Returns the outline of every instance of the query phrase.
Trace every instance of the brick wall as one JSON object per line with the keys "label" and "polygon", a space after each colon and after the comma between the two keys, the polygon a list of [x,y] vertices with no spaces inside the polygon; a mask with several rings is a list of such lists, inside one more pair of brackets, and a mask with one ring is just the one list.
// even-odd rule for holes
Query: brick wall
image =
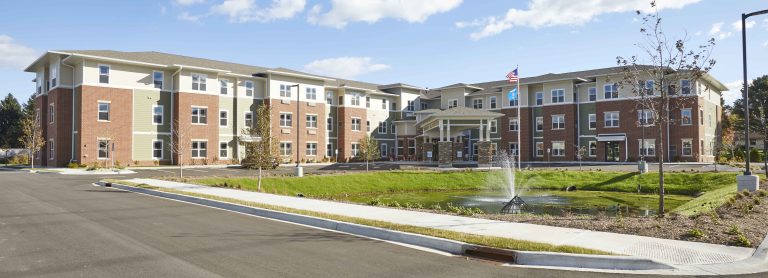
{"label": "brick wall", "polygon": [[[341,124],[338,135],[339,153],[340,160],[344,160],[352,157],[351,144],[357,142],[365,136],[367,129],[366,122],[367,118],[365,109],[361,108],[345,107],[339,107],[339,113],[338,120]],[[361,118],[361,126],[360,131],[351,131],[351,121],[353,117],[357,117]]]}
{"label": "brick wall", "polygon": [[[326,127],[327,117],[325,107],[325,103],[320,101],[313,103],[302,101],[298,102],[294,100],[287,102],[277,99],[270,99],[272,123],[271,125],[273,134],[279,141],[292,143],[292,155],[284,159],[290,159],[295,163],[297,151],[299,155],[299,159],[303,159],[307,161],[320,161],[325,157],[326,151]],[[292,114],[292,127],[280,127],[280,112],[288,113]],[[306,146],[307,142],[317,143],[317,154],[309,157],[306,153]],[[306,115],[311,114],[317,115],[317,128],[307,128],[307,122]],[[339,155],[340,159],[344,157],[343,152],[341,146]],[[297,132],[299,132],[299,141],[297,145],[296,141]],[[295,113],[299,107],[299,116]]]}
{"label": "brick wall", "polygon": [[[132,104],[132,90],[102,87],[82,86],[80,90],[80,118],[78,138],[80,152],[80,163],[89,164],[98,161],[107,166],[107,160],[98,160],[98,138],[110,139],[115,145],[115,150],[112,154],[115,162],[120,162],[123,166],[132,163],[132,125],[131,127],[133,109]],[[98,122],[98,101],[110,101],[110,122]]]}

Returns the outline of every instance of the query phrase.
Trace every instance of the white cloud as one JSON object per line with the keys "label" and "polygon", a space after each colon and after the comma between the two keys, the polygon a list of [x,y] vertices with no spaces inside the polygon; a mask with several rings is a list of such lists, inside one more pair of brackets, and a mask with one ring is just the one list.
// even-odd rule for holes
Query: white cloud
{"label": "white cloud", "polygon": [[768,40],[766,41],[761,45],[764,47],[768,47]]}
{"label": "white cloud", "polygon": [[187,12],[181,12],[177,17],[178,19],[191,22],[198,22],[200,19],[205,17],[205,15],[192,15]]}
{"label": "white cloud", "polygon": [[713,24],[708,33],[710,35],[720,40],[730,37],[733,33],[729,31],[722,30],[722,28],[724,24],[724,22],[718,22]]}
{"label": "white cloud", "polygon": [[174,4],[175,3],[182,6],[186,6],[198,4],[201,4],[205,2],[205,0],[174,0]]}
{"label": "white cloud", "polygon": [[38,58],[39,54],[37,51],[21,44],[16,43],[12,37],[5,35],[0,35],[0,68],[16,70],[22,69],[26,67]]}
{"label": "white cloud", "polygon": [[[610,13],[623,13],[637,10],[648,11],[652,9],[647,1],[627,0],[598,0],[584,1],[562,0],[530,0],[527,10],[509,9],[504,16],[493,16],[466,22],[460,22],[455,25],[459,27],[481,27],[478,31],[471,33],[470,37],[475,40],[493,36],[517,26],[536,28],[559,26],[576,26],[595,21],[597,16]],[[690,4],[699,2],[702,0],[666,0],[657,2],[657,10],[672,9],[678,9]]]}
{"label": "white cloud", "polygon": [[[733,22],[731,25],[733,29],[737,31],[741,31],[742,27],[741,22],[741,20],[740,20]],[[747,21],[746,23],[745,21],[746,29],[750,29],[754,27],[756,25],[756,21]]]}
{"label": "white cloud", "polygon": [[211,12],[215,14],[219,14],[228,16],[230,21],[241,23],[253,21],[266,22],[279,19],[288,19],[303,11],[306,4],[306,0],[272,0],[270,7],[258,7],[253,0],[225,0],[224,2],[211,8]]}
{"label": "white cloud", "polygon": [[332,0],[331,8],[325,12],[322,5],[318,4],[312,7],[308,19],[309,23],[338,28],[343,28],[350,23],[355,22],[359,22],[374,23],[380,20],[388,18],[403,20],[410,23],[420,23],[426,21],[427,18],[435,14],[447,12],[456,8],[462,3],[462,0],[354,0]]}
{"label": "white cloud", "polygon": [[730,90],[722,92],[722,96],[726,104],[731,104],[736,100],[742,97],[741,89],[743,88],[743,80],[738,80],[724,84]]}
{"label": "white cloud", "polygon": [[374,63],[372,58],[368,57],[339,57],[337,58],[331,58],[312,61],[304,66],[304,69],[312,73],[325,75],[342,78],[352,79],[360,75],[388,69],[392,67],[386,64]]}
{"label": "white cloud", "polygon": [[160,14],[162,15],[166,15],[167,11],[167,7],[165,6],[161,6],[160,9]]}

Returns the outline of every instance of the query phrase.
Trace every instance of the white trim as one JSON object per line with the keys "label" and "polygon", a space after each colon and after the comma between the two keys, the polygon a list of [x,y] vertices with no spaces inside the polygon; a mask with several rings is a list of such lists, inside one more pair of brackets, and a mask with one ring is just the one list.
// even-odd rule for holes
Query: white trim
{"label": "white trim", "polygon": [[[164,158],[164,150],[165,146],[164,141],[163,139],[153,139],[152,141],[152,145],[151,154],[152,160],[163,160]],[[161,146],[160,150],[161,154],[160,157],[155,157],[154,153],[155,151],[155,143],[157,142],[161,142]]]}
{"label": "white trim", "polygon": [[[312,129],[318,129],[319,127],[319,122],[318,124],[319,119],[319,115],[315,113],[305,113],[305,124],[305,128]],[[309,122],[306,118],[308,116],[314,116],[315,118],[315,127],[312,127],[306,126]]]}
{"label": "white trim", "polygon": [[[208,125],[208,117],[209,119],[208,107],[206,106],[199,106],[191,105],[190,108],[190,121],[191,125]],[[199,123],[200,119],[200,116],[198,112],[198,123],[193,123],[192,121],[193,111],[195,108],[200,109],[204,109],[207,111],[205,112],[206,116],[205,115],[206,120],[205,123]]]}
{"label": "white trim", "polygon": [[[230,157],[230,152],[229,141],[219,141],[217,157],[220,159],[218,160],[229,160],[231,156]],[[222,157],[221,154],[221,145],[222,143],[226,144],[226,146],[225,148],[227,156],[226,157]]]}
{"label": "white trim", "polygon": [[[97,100],[97,122],[111,122],[111,101]],[[99,116],[99,115],[102,111],[100,109],[100,104],[107,104],[108,110],[106,111],[107,113],[107,120],[101,120]]]}
{"label": "white trim", "polygon": [[153,131],[149,132],[135,131],[131,134],[138,135],[171,135],[171,132],[157,132]]}
{"label": "white trim", "polygon": [[[163,89],[165,86],[165,73],[166,72],[162,71],[153,70],[152,75],[152,84],[153,88],[160,90],[164,90]],[[155,73],[161,73],[162,77],[161,84],[160,88],[155,87]]]}
{"label": "white trim", "polygon": [[[301,77],[309,79],[319,80],[330,81],[336,81],[336,79],[328,78],[317,76],[303,74],[295,73],[284,72],[275,70],[268,70],[265,72],[272,74],[282,75],[286,76]],[[351,87],[342,86],[342,87],[351,88]]]}
{"label": "white trim", "polygon": [[192,66],[180,64],[173,64],[173,66],[178,67],[180,67],[188,69],[199,70],[211,72],[220,73],[229,73],[232,71],[219,69]]}
{"label": "white trim", "polygon": [[[294,114],[291,112],[279,112],[279,118],[278,116],[279,123],[279,127],[282,128],[292,128],[293,124],[293,120],[294,120],[292,116]],[[280,117],[284,114],[288,114],[291,115],[290,119],[291,117],[290,125],[286,126],[283,125],[282,120]]]}
{"label": "white trim", "polygon": [[[47,51],[49,53],[74,56],[99,60],[111,61],[130,64],[144,65],[163,68],[169,67],[166,65],[150,63],[131,60],[127,60],[114,58],[111,58],[100,56],[91,55],[75,53],[71,53],[55,51]],[[43,54],[42,58],[47,54]]]}
{"label": "white trim", "polygon": [[[165,110],[164,109],[164,105],[152,105],[152,115],[151,119],[152,125],[164,125],[165,123],[165,119],[164,114]],[[161,108],[161,115],[160,113],[161,118],[161,122],[159,123],[155,123],[154,119],[155,117],[155,108],[157,108],[157,107]]]}
{"label": "white trim", "polygon": [[[98,76],[98,84],[110,84],[111,78],[111,65],[107,64],[97,64]],[[107,68],[107,72],[106,77],[107,75],[107,81],[106,83],[102,83],[101,80],[101,76],[102,76],[101,72],[101,68],[102,66],[106,66]]]}
{"label": "white trim", "polygon": [[[227,128],[229,127],[230,117],[231,119],[228,109],[219,109],[219,121],[218,126],[221,127],[225,127]],[[221,112],[226,112],[226,125],[224,125],[222,126],[221,123],[222,118],[221,116]]]}

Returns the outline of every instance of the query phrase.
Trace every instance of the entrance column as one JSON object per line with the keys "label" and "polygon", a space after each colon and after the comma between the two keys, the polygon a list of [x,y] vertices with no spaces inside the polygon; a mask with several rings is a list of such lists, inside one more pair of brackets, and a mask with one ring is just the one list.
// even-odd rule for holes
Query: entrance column
{"label": "entrance column", "polygon": [[[444,120],[440,120],[441,137],[437,147],[438,149],[438,167],[445,168],[452,167],[452,162],[453,154],[452,156],[453,143],[449,139],[451,135],[447,134],[443,134],[443,130]],[[445,131],[447,133],[449,132],[451,126],[448,126]]]}
{"label": "entrance column", "polygon": [[[490,120],[481,120],[481,126],[479,135],[480,137],[477,143],[478,153],[478,167],[492,167],[492,147],[490,139]],[[486,121],[489,122],[487,126],[482,123]],[[485,129],[482,128],[485,127]]]}

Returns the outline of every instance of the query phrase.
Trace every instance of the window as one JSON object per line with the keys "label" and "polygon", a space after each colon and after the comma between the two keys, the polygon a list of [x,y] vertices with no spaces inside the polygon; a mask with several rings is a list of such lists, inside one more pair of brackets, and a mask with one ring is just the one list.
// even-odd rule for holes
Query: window
{"label": "window", "polygon": [[153,140],[152,147],[152,158],[155,160],[161,160],[163,157],[163,141],[161,140]]}
{"label": "window", "polygon": [[219,158],[221,159],[225,159],[229,157],[228,152],[228,143],[226,142],[220,142],[219,145]]}
{"label": "window", "polygon": [[391,103],[390,107],[391,105],[391,110],[396,111],[397,109],[397,103],[395,102],[389,102]]}
{"label": "window", "polygon": [[360,106],[360,104],[361,96],[356,94],[351,96],[351,105],[356,106]]}
{"label": "window", "polygon": [[489,105],[490,109],[496,109],[497,107],[497,100],[496,96],[490,96],[489,99]]}
{"label": "window", "polygon": [[285,156],[290,156],[292,153],[292,143],[288,142],[281,142],[280,145],[280,155]]}
{"label": "window", "polygon": [[360,148],[359,143],[352,143],[351,146],[351,151],[352,156],[358,156]]}
{"label": "window", "polygon": [[420,110],[427,110],[428,108],[428,104],[425,102],[420,102]]}
{"label": "window", "polygon": [[514,142],[510,142],[509,145],[509,153],[517,157],[519,148],[518,147],[518,143]]}
{"label": "window", "polygon": [[565,156],[565,143],[562,141],[553,141],[552,144],[552,156]]}
{"label": "window", "polygon": [[596,122],[596,114],[588,114],[588,118],[589,128],[591,130],[595,130],[597,125]]}
{"label": "window", "polygon": [[[514,107],[518,106],[518,104],[519,92],[517,98],[515,98],[509,99],[509,106]],[[495,98],[494,96],[493,98]]]}
{"label": "window", "polygon": [[98,102],[98,121],[110,121],[110,103],[108,102]]}
{"label": "window", "polygon": [[458,107],[458,100],[456,99],[452,99],[448,101],[448,109],[456,107]]}
{"label": "window", "polygon": [[[109,83],[110,67],[111,66],[105,65],[99,65],[99,83],[107,84]],[[52,84],[53,82],[52,86],[55,86],[55,79],[53,79]]]}
{"label": "window", "polygon": [[318,116],[316,115],[312,115],[308,114],[307,116],[306,114],[306,127],[309,128],[317,128],[317,122]]}
{"label": "window", "polygon": [[366,108],[370,108],[370,103],[371,105],[370,98],[370,97],[366,97]]}
{"label": "window", "polygon": [[351,121],[351,130],[354,131],[360,131],[361,129],[361,119],[359,118],[352,118]]}
{"label": "window", "polygon": [[543,105],[543,92],[536,92],[535,95],[536,101],[536,105],[539,106]]}
{"label": "window", "polygon": [[381,109],[382,109],[386,110],[387,108],[387,101],[386,99],[382,99],[382,104]]}
{"label": "window", "polygon": [[490,123],[490,132],[493,133],[497,133],[498,130],[497,125],[497,120],[491,120]]}
{"label": "window", "polygon": [[328,117],[327,120],[326,126],[326,130],[329,132],[333,131],[333,119],[332,117]]}
{"label": "window", "polygon": [[196,107],[192,107],[192,124],[207,124],[207,108]]}
{"label": "window", "polygon": [[388,156],[388,145],[386,144],[381,144],[379,148],[380,156],[384,158]]}
{"label": "window", "polygon": [[366,121],[366,128],[368,132],[372,131],[370,130],[371,128],[370,121]]}
{"label": "window", "polygon": [[692,156],[692,139],[682,139],[682,156]]}
{"label": "window", "polygon": [[305,152],[306,156],[316,156],[317,154],[317,143],[306,143],[306,150]]}
{"label": "window", "polygon": [[701,108],[699,112],[700,125],[704,125],[704,112]]}
{"label": "window", "polygon": [[565,124],[564,115],[552,115],[552,129],[555,130],[563,129],[565,128]]}
{"label": "window", "polygon": [[109,140],[97,140],[97,143],[98,159],[108,159],[109,157]]}
{"label": "window", "polygon": [[676,145],[670,145],[669,148],[669,157],[671,158],[675,158],[677,154],[677,149]]}
{"label": "window", "polygon": [[305,97],[307,100],[315,100],[317,99],[316,88],[306,88],[306,92]]}
{"label": "window", "polygon": [[163,89],[164,77],[164,73],[160,71],[154,71],[153,74],[153,78],[154,88],[161,89]]}
{"label": "window", "polygon": [[[49,89],[57,86],[58,70],[58,64],[52,64],[50,68],[50,73],[49,71],[50,78],[49,76],[50,82],[50,87]],[[107,68],[107,77],[108,75],[108,66]],[[104,83],[106,82],[101,82]]]}
{"label": "window", "polygon": [[690,94],[691,92],[691,84],[690,80],[681,80],[681,94],[686,95]]}
{"label": "window", "polygon": [[552,103],[563,103],[564,101],[564,90],[562,89],[558,89],[556,90],[552,90],[551,93],[551,97]]}
{"label": "window", "polygon": [[164,122],[164,106],[162,105],[155,105],[153,106],[152,117],[152,123],[155,125],[162,125]]}
{"label": "window", "polygon": [[692,114],[691,108],[683,108],[681,111],[681,124],[684,125],[691,125],[692,121],[692,117],[691,112]]}
{"label": "window", "polygon": [[651,110],[638,110],[638,121],[640,125],[645,126],[652,126],[654,123],[654,112]]}
{"label": "window", "polygon": [[677,93],[677,86],[675,84],[671,84],[667,86],[668,95],[676,95]]}
{"label": "window", "polygon": [[290,85],[280,84],[279,93],[280,97],[285,97],[290,98],[291,96],[291,87]]}
{"label": "window", "polygon": [[228,125],[228,111],[226,110],[221,110],[219,115],[220,125],[222,127],[227,127]]}
{"label": "window", "polygon": [[333,93],[331,92],[326,92],[326,104],[331,105],[333,104]]}
{"label": "window", "polygon": [[536,117],[536,131],[543,131],[543,126],[544,124],[543,117]]}
{"label": "window", "polygon": [[191,157],[194,158],[203,158],[207,157],[207,141],[192,140],[192,144],[191,153],[192,151]]}
{"label": "window", "polygon": [[54,103],[50,103],[48,108],[49,122],[50,123],[54,123],[55,118],[55,114]]}
{"label": "window", "polygon": [[597,142],[595,141],[589,141],[588,150],[588,156],[592,157],[596,157],[597,155]]}
{"label": "window", "polygon": [[647,95],[654,95],[654,80],[646,80],[645,82],[644,89],[644,93]]}
{"label": "window", "polygon": [[477,99],[473,99],[473,108],[476,109],[483,109],[483,100],[479,98],[475,98]]}
{"label": "window", "polygon": [[53,139],[54,138],[49,138],[48,144],[49,148],[49,160],[53,160],[55,157],[55,146],[54,148],[55,143]]}
{"label": "window", "polygon": [[245,125],[248,129],[249,128],[253,127],[253,112],[245,112],[244,117]]}
{"label": "window", "polygon": [[192,73],[192,90],[201,91],[206,91],[207,89],[206,85],[207,79],[207,75],[204,74]]}
{"label": "window", "polygon": [[332,157],[334,156],[334,152],[333,145],[332,143],[328,143],[326,146],[326,156],[328,157]]}
{"label": "window", "polygon": [[396,125],[393,121],[390,126],[390,131],[392,134],[396,134]]}
{"label": "window", "polygon": [[604,122],[604,126],[607,127],[619,127],[619,112],[605,112],[604,115],[605,120]]}
{"label": "window", "polygon": [[381,134],[386,134],[387,132],[387,123],[385,122],[379,122],[378,129],[378,133]]}
{"label": "window", "polygon": [[607,99],[614,99],[618,98],[618,85],[616,84],[608,84],[604,85],[604,98]]}
{"label": "window", "polygon": [[290,113],[280,113],[280,127],[292,127],[292,114]]}
{"label": "window", "polygon": [[509,131],[518,131],[519,129],[519,122],[518,118],[509,118]]}
{"label": "window", "polygon": [[229,81],[225,79],[221,79],[219,80],[220,86],[220,94],[223,95],[227,95],[228,93]]}
{"label": "window", "polygon": [[638,139],[638,143],[639,151],[640,156],[655,156],[656,151],[655,150],[655,139],[649,139],[641,140],[643,139]]}
{"label": "window", "polygon": [[249,97],[252,97],[254,94],[254,82],[252,81],[245,81],[245,95]]}
{"label": "window", "polygon": [[409,100],[408,102],[407,100],[407,105],[406,110],[409,111],[415,111],[415,100]]}
{"label": "window", "polygon": [[588,89],[588,97],[589,101],[593,102],[596,101],[596,96],[597,92],[595,87],[591,87],[589,88]]}

